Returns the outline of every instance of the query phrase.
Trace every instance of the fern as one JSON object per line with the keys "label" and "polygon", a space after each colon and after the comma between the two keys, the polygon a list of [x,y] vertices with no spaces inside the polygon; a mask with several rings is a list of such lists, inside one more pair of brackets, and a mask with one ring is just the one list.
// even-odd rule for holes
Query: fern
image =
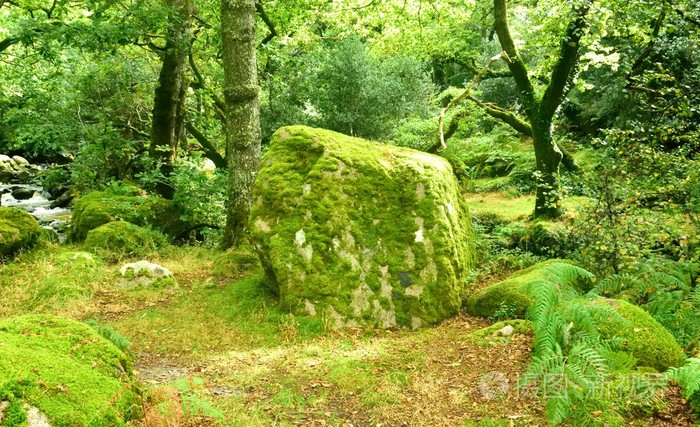
{"label": "fern", "polygon": [[681,386],[685,398],[689,399],[700,390],[700,359],[696,358],[689,358],[686,363],[686,364],[678,368],[670,368],[666,373],[667,378],[676,382]]}
{"label": "fern", "polygon": [[112,328],[101,324],[94,319],[90,319],[82,321],[96,331],[97,333],[111,342],[120,350],[133,358],[133,354],[131,350],[131,342]]}

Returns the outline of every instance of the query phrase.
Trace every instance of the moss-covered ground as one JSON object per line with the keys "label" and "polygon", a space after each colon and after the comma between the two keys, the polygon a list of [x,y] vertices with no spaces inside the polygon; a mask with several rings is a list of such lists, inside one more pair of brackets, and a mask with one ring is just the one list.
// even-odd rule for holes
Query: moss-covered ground
{"label": "moss-covered ground", "polygon": [[489,325],[486,320],[463,316],[420,331],[328,330],[322,319],[291,316],[278,309],[274,298],[261,283],[262,276],[245,254],[227,254],[200,248],[168,248],[151,260],[168,268],[179,278],[179,290],[141,289],[123,292],[114,289],[114,272],[120,267],[80,251],[79,247],[62,245],[20,255],[14,262],[0,266],[0,319],[31,313],[48,313],[80,320],[94,319],[130,340],[135,358],[135,375],[151,388],[144,425],[160,425],[158,420],[178,419],[185,425],[259,426],[268,425],[476,425],[541,425],[545,422],[539,402],[515,392],[487,397],[478,386],[488,372],[503,371],[511,385],[530,363],[531,336],[520,334],[490,347],[477,345],[469,334]]}
{"label": "moss-covered ground", "polygon": [[95,319],[99,324],[112,328],[132,342],[135,375],[146,385],[149,397],[145,402],[145,418],[136,425],[267,426],[271,425],[400,426],[545,426],[542,400],[514,388],[517,378],[526,371],[530,361],[532,339],[528,325],[516,320],[514,334],[505,338],[494,335],[505,323],[492,325],[485,319],[463,315],[438,325],[416,331],[380,331],[368,329],[329,330],[322,319],[291,316],[280,311],[272,294],[262,285],[262,275],[246,253],[223,253],[208,249],[169,247],[150,260],[169,268],[179,280],[179,289],[114,290],[114,272],[120,267],[80,251],[80,246],[51,246],[19,256],[14,262],[0,266],[0,319],[30,313],[49,313],[75,319]]}

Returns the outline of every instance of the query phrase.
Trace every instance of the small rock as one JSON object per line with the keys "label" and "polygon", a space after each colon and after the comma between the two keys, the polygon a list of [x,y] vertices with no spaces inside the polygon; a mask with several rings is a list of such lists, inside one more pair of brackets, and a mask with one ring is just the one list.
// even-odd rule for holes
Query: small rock
{"label": "small rock", "polygon": [[30,166],[30,163],[24,158],[20,156],[13,156],[11,159],[18,165],[22,167],[26,167]]}
{"label": "small rock", "polygon": [[3,402],[0,402],[0,426],[2,423],[4,415],[4,411],[9,407],[9,402],[5,401],[1,401]]}
{"label": "small rock", "polygon": [[34,196],[35,192],[34,190],[28,188],[22,187],[18,187],[12,191],[12,196],[17,200],[26,200],[30,199]]}
{"label": "small rock", "polygon": [[153,286],[162,287],[178,286],[172,273],[166,268],[157,264],[151,263],[145,260],[142,260],[135,263],[128,263],[121,267],[117,274],[118,278],[117,287],[121,289],[132,289],[138,287],[149,287]]}
{"label": "small rock", "polygon": [[514,331],[514,327],[510,325],[507,325],[502,328],[496,332],[496,335],[506,337],[513,335]]}
{"label": "small rock", "polygon": [[25,404],[24,408],[27,412],[27,421],[29,427],[51,427],[48,417],[40,411],[37,407],[31,406]]}
{"label": "small rock", "polygon": [[65,192],[59,197],[50,204],[50,208],[52,209],[59,208],[64,208],[66,207],[73,201],[74,197],[72,191],[71,192],[70,190]]}

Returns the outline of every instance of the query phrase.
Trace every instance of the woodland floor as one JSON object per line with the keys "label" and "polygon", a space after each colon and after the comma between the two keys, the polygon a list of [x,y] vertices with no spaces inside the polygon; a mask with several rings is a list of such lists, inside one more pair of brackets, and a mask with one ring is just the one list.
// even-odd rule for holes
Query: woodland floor
{"label": "woodland floor", "polygon": [[[0,269],[0,318],[34,312],[52,313],[78,319],[92,318],[114,329],[132,342],[136,375],[151,388],[154,397],[153,406],[163,408],[168,399],[183,401],[186,412],[171,411],[177,426],[264,426],[268,425],[345,426],[547,426],[543,399],[516,387],[517,378],[525,372],[530,362],[532,336],[517,334],[507,338],[477,338],[470,334],[491,324],[486,320],[463,315],[435,326],[416,331],[326,330],[319,321],[293,317],[279,311],[272,296],[261,286],[259,272],[228,269],[218,252],[201,248],[173,248],[150,260],[168,267],[180,281],[178,290],[113,291],[114,273],[119,265],[103,263],[98,270],[61,270],[60,254],[81,249],[68,246],[52,246],[24,255]],[[676,388],[658,398],[664,402],[664,409],[650,417],[631,421],[629,425],[676,426],[693,425],[691,411]]]}

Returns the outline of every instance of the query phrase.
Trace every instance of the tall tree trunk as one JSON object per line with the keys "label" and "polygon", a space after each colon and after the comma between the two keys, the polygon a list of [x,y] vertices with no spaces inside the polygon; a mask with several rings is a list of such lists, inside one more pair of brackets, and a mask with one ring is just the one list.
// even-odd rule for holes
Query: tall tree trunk
{"label": "tall tree trunk", "polygon": [[260,165],[261,149],[260,145],[261,135],[259,119],[259,110],[255,37],[255,0],[221,0],[221,26],[224,78],[224,93],[226,108],[226,134],[229,181],[229,197],[225,235],[222,247],[238,246],[243,240],[252,201],[252,188]]}
{"label": "tall tree trunk", "polygon": [[551,120],[547,121],[546,120],[532,127],[533,133],[533,144],[535,152],[536,166],[536,203],[534,215],[537,218],[545,217],[550,218],[555,218],[561,215],[559,180],[560,164],[564,155],[553,140],[551,130]]}
{"label": "tall tree trunk", "polygon": [[175,190],[168,178],[173,170],[173,164],[177,156],[178,146],[183,135],[185,127],[184,123],[188,83],[186,71],[190,46],[191,6],[188,0],[167,0],[167,4],[172,10],[170,14],[171,25],[168,31],[162,66],[159,77],[159,82],[155,92],[152,126],[151,143],[149,151],[150,156],[160,163],[160,169],[166,179],[158,183],[156,190],[165,198],[172,198]]}

